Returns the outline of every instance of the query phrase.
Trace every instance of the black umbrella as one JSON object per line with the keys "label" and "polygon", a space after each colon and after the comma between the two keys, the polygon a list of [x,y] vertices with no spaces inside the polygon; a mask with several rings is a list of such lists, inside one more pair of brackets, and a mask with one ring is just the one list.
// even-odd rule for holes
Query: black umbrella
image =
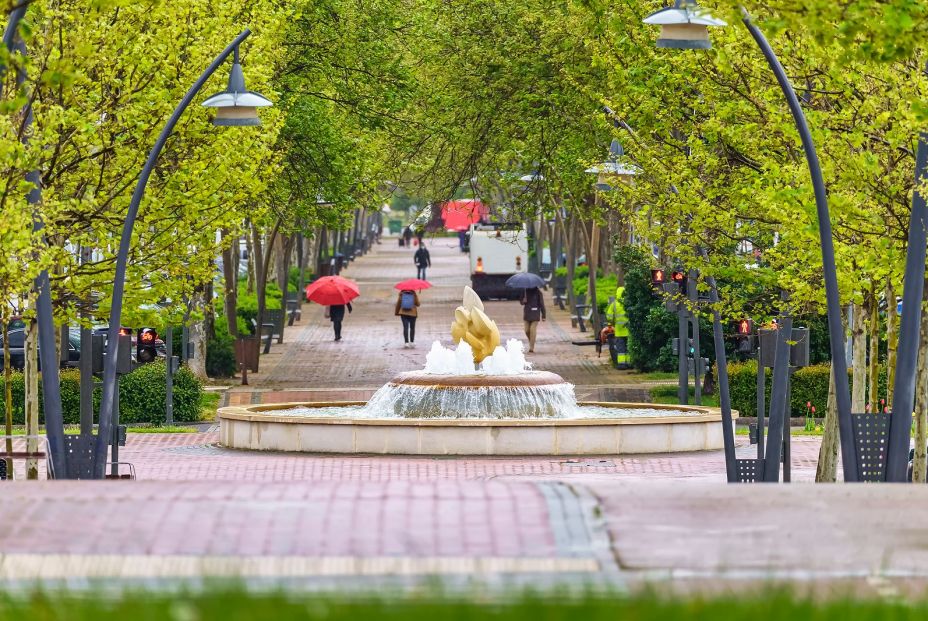
{"label": "black umbrella", "polygon": [[539,275],[528,272],[524,272],[515,274],[508,279],[505,284],[511,288],[519,289],[540,288],[545,286],[546,282]]}

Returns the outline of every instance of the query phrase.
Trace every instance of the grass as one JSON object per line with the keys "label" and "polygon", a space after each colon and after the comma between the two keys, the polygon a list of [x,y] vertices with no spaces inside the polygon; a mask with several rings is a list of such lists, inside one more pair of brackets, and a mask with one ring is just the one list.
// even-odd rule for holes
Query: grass
{"label": "grass", "polygon": [[28,596],[0,595],[0,617],[6,621],[121,621],[130,619],[134,621],[177,620],[216,621],[349,621],[375,619],[379,621],[484,621],[643,621],[650,620],[775,621],[810,620],[819,621],[922,620],[928,612],[926,602],[908,603],[897,601],[848,599],[812,600],[793,596],[781,591],[761,595],[670,598],[647,593],[630,596],[578,595],[556,591],[545,596],[531,593],[498,598],[487,598],[476,593],[469,597],[418,594],[407,597],[317,594],[257,594],[239,590],[210,590],[198,594],[180,593],[169,594],[129,593],[116,597],[38,593]]}
{"label": "grass", "polygon": [[[790,432],[791,436],[823,436],[823,427],[819,425],[812,430],[798,427],[791,427]],[[740,425],[736,427],[736,435],[741,435],[745,436],[749,435],[749,427]],[[765,425],[765,435],[768,433]]]}
{"label": "grass", "polygon": [[[651,402],[658,404],[679,404],[679,400],[677,394],[677,386],[661,386],[655,387],[650,390]],[[717,395],[703,395],[700,404],[709,407],[719,407],[719,401]],[[689,405],[695,405],[695,395],[694,388],[690,385],[689,392]]]}
{"label": "grass", "polygon": [[658,381],[677,380],[678,374],[676,371],[672,372],[659,371],[647,372],[642,372],[632,371],[627,373],[629,376],[642,381]]}
{"label": "grass", "polygon": [[215,391],[203,391],[201,395],[200,410],[200,421],[215,421],[220,400],[222,393]]}

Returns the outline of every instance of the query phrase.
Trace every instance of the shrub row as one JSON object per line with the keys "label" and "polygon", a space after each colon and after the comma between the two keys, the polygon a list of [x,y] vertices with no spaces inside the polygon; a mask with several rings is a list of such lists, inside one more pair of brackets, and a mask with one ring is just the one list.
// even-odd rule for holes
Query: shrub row
{"label": "shrub row", "polygon": [[[824,416],[826,410],[829,384],[830,364],[821,364],[798,369],[793,374],[791,382],[790,415],[794,417],[804,417],[807,413],[807,402],[815,407],[817,416]],[[732,408],[738,410],[741,416],[757,417],[756,399],[757,373],[757,363],[755,359],[744,363],[729,365],[729,377]],[[766,375],[765,405],[769,409],[772,381],[772,370],[768,368],[764,370]],[[886,379],[885,368],[881,367],[878,382],[878,391],[880,395],[886,395]],[[849,371],[849,383],[851,379]]]}
{"label": "shrub row", "polygon": [[[165,423],[166,377],[166,366],[162,360],[140,367],[119,379],[120,393],[120,423]],[[202,388],[199,380],[185,366],[175,375],[173,389],[174,421],[191,422],[199,419]],[[80,375],[76,369],[61,370],[61,393],[64,424],[80,424]],[[12,376],[13,414],[14,424],[25,425],[25,393],[24,374],[15,371]],[[102,389],[96,388],[94,392],[94,411],[98,412]],[[42,405],[41,386],[39,391],[40,409],[40,423],[44,423],[44,411]]]}

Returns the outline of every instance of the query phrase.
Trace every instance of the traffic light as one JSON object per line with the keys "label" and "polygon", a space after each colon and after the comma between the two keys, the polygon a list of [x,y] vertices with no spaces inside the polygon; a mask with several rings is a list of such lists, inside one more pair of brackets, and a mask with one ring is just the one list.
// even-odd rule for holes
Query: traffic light
{"label": "traffic light", "polygon": [[753,353],[753,320],[744,318],[736,322],[737,346],[737,352],[741,354],[749,354]]}
{"label": "traffic light", "polygon": [[136,346],[137,350],[136,355],[136,360],[138,364],[143,364],[150,363],[156,360],[157,356],[156,347],[156,342],[158,337],[157,330],[150,328],[140,328],[137,333]]}
{"label": "traffic light", "polygon": [[[687,357],[693,357],[695,354],[694,340],[691,338],[686,338],[686,348],[685,352]],[[679,356],[680,352],[680,338],[672,338],[672,355]]]}
{"label": "traffic light", "polygon": [[687,277],[684,271],[673,271],[671,274],[671,280],[678,285],[679,289],[681,293],[686,293],[687,281]]}
{"label": "traffic light", "polygon": [[651,269],[651,282],[654,287],[660,289],[665,281],[666,277],[666,272],[662,269]]}

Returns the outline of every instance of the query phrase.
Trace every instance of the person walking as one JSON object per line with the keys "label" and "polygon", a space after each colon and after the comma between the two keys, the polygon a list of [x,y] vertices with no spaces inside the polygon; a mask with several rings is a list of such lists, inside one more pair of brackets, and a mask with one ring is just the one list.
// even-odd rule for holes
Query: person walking
{"label": "person walking", "polygon": [[543,295],[539,288],[536,287],[525,290],[520,302],[524,307],[523,314],[525,334],[529,342],[529,353],[533,353],[536,339],[538,322],[546,320],[546,312]]}
{"label": "person walking", "polygon": [[352,313],[352,305],[348,303],[343,305],[331,305],[329,308],[329,316],[330,320],[333,324],[335,338],[333,339],[337,342],[341,340],[341,334],[342,322],[345,316],[346,306],[348,313]]}
{"label": "person walking", "polygon": [[413,233],[410,226],[408,224],[403,231],[403,238],[406,247],[411,247],[411,240],[413,236]]}
{"label": "person walking", "polygon": [[417,309],[420,305],[420,301],[417,293],[412,290],[404,290],[399,292],[395,308],[395,315],[400,317],[403,325],[404,347],[409,348],[414,347],[415,333],[415,326],[417,318]]}
{"label": "person walking", "polygon": [[426,275],[426,268],[431,266],[430,257],[429,253],[423,243],[420,243],[420,247],[416,252],[414,256],[414,262],[417,267],[417,278],[423,280],[427,280]]}

